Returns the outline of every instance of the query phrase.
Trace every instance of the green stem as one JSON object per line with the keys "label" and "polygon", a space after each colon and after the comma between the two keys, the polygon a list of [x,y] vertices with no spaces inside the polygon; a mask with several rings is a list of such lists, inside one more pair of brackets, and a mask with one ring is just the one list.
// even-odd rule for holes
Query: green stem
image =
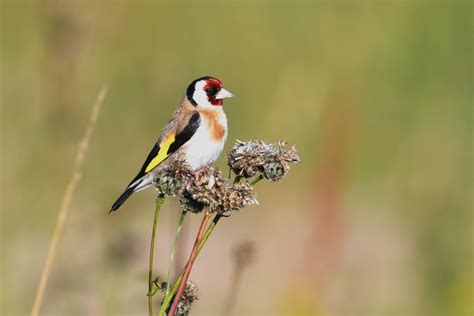
{"label": "green stem", "polygon": [[236,177],[234,179],[233,183],[236,184],[240,182],[241,178],[240,176],[236,175]]}
{"label": "green stem", "polygon": [[148,298],[149,316],[153,316],[153,306],[152,302],[153,290],[153,265],[154,251],[154,247],[156,232],[158,221],[160,210],[164,200],[164,195],[160,194],[157,199],[154,217],[151,240],[150,245],[149,270],[148,279]]}
{"label": "green stem", "polygon": [[216,215],[211,223],[207,229],[199,245],[198,251],[198,255],[199,253],[204,246],[215,227],[219,221],[222,217],[222,215],[220,214],[216,214]]}
{"label": "green stem", "polygon": [[167,296],[168,295],[171,288],[172,267],[173,262],[174,260],[174,256],[181,229],[183,225],[184,219],[187,213],[186,211],[182,211],[181,215],[180,216],[177,229],[175,238],[173,244],[170,256],[168,268],[168,273],[166,285],[166,289],[165,296]]}
{"label": "green stem", "polygon": [[259,176],[255,178],[255,179],[250,182],[250,185],[253,185],[257,183],[263,179],[264,177],[261,175],[259,175]]}
{"label": "green stem", "polygon": [[[183,268],[181,272],[170,291],[165,297],[159,312],[159,316],[163,316],[167,309],[172,299],[176,293],[183,279],[185,268]],[[197,257],[207,241],[212,232],[222,216],[223,215],[217,214],[216,215],[204,234],[198,248],[196,257]]]}

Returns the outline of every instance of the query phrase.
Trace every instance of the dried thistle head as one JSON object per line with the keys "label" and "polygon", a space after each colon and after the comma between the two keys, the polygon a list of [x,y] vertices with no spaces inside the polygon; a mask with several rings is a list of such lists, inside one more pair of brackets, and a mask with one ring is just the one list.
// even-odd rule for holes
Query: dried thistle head
{"label": "dried thistle head", "polygon": [[263,171],[262,173],[265,178],[271,181],[279,181],[287,174],[290,169],[290,163],[300,163],[300,158],[297,153],[295,145],[294,145],[289,148],[285,148],[286,144],[285,142],[279,141],[274,154],[270,158],[269,156],[266,163],[263,167]]}
{"label": "dried thistle head", "polygon": [[192,197],[195,200],[199,202],[212,209],[213,209],[218,202],[227,183],[222,173],[212,167],[207,167],[200,171],[198,178],[188,183],[185,189]]}
{"label": "dried thistle head", "polygon": [[184,210],[195,213],[199,213],[206,207],[212,208],[226,182],[224,177],[221,172],[211,167],[206,167],[198,171],[198,173],[193,176],[191,180],[187,182],[181,193],[179,200]]}
{"label": "dried thistle head", "polygon": [[203,211],[206,205],[192,198],[191,192],[190,194],[187,190],[183,191],[179,197],[179,202],[184,211],[193,213],[197,214]]}
{"label": "dried thistle head", "polygon": [[196,213],[201,211],[206,208],[213,212],[229,214],[230,212],[238,210],[248,205],[257,204],[255,194],[251,186],[247,184],[240,184],[233,185],[226,181],[226,180],[221,172],[211,167],[207,167],[199,171],[198,177],[195,177],[187,183],[180,197],[180,203],[185,210]]}
{"label": "dried thistle head", "polygon": [[[189,315],[190,308],[193,302],[199,299],[198,294],[197,296],[198,289],[197,285],[191,281],[186,281],[186,285],[176,310],[176,315],[184,315],[182,316]],[[167,285],[166,282],[162,282],[162,283],[158,285],[158,289],[165,294]],[[169,305],[166,313],[170,312],[169,311]],[[158,282],[158,280],[155,281]]]}
{"label": "dried thistle head", "polygon": [[300,159],[296,152],[295,145],[288,149],[285,147],[286,143],[280,141],[276,144],[268,144],[260,140],[247,142],[237,141],[230,150],[227,157],[227,163],[237,176],[246,178],[250,178],[257,175],[261,175],[271,181],[278,181],[282,179],[290,169],[289,162],[299,163]]}
{"label": "dried thistle head", "polygon": [[169,196],[178,196],[182,189],[193,177],[193,172],[183,159],[183,157],[179,156],[168,164],[158,170],[155,175],[154,180],[154,185],[159,193]]}
{"label": "dried thistle head", "polygon": [[227,215],[234,211],[237,211],[249,205],[253,205],[258,204],[255,193],[252,187],[247,183],[242,184],[237,184],[229,185],[225,190],[219,205],[216,211],[222,214]]}
{"label": "dried thistle head", "polygon": [[245,142],[237,140],[229,152],[227,158],[227,162],[229,166],[234,172],[238,176],[246,178],[250,178],[255,176],[260,172],[259,168],[265,164],[266,157],[273,154],[273,148],[269,145],[265,144],[263,141]]}
{"label": "dried thistle head", "polygon": [[200,298],[197,296],[198,289],[195,283],[194,283],[190,281],[186,281],[186,286],[179,302],[177,307],[176,314],[177,315],[188,315],[191,308],[192,303]]}

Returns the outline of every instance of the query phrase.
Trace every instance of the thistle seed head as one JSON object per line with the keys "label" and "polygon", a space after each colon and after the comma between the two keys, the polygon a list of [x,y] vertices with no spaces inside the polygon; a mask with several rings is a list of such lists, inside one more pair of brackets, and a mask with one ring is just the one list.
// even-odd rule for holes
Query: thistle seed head
{"label": "thistle seed head", "polygon": [[195,213],[207,208],[212,212],[217,212],[223,214],[229,214],[246,206],[257,203],[254,192],[251,186],[247,184],[240,184],[233,185],[226,181],[226,180],[221,172],[211,167],[207,167],[199,171],[199,177],[192,180],[187,183],[180,198],[180,202],[185,210],[190,211]]}
{"label": "thistle seed head", "polygon": [[193,199],[192,195],[187,191],[183,191],[179,197],[179,202],[184,211],[194,213],[196,214],[201,212],[204,210],[205,204]]}
{"label": "thistle seed head", "polygon": [[154,185],[158,191],[158,192],[167,196],[178,196],[184,186],[193,176],[193,172],[189,166],[186,163],[182,157],[177,158],[165,166],[159,169],[156,173],[154,179]]}
{"label": "thistle seed head", "polygon": [[297,154],[295,145],[288,149],[285,142],[280,141],[276,144],[267,144],[260,140],[247,142],[237,141],[230,150],[227,157],[227,162],[229,166],[237,176],[249,178],[260,175],[271,181],[278,181],[282,179],[290,169],[289,162],[299,163],[300,159]]}
{"label": "thistle seed head", "polygon": [[198,289],[195,283],[191,282],[192,281],[187,281],[186,286],[179,302],[177,307],[176,314],[177,315],[188,315],[191,308],[192,303],[200,298],[197,296]]}
{"label": "thistle seed head", "polygon": [[249,205],[253,205],[258,204],[255,193],[252,187],[247,183],[242,184],[237,184],[229,185],[223,193],[223,198],[222,196],[221,202],[216,211],[222,214],[227,215],[234,211],[237,211]]}

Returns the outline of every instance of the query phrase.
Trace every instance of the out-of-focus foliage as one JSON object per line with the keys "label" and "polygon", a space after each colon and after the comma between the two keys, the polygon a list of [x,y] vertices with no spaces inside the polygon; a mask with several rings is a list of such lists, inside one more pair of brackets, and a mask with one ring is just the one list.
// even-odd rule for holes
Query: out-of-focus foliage
{"label": "out-of-focus foliage", "polygon": [[[134,195],[116,214],[107,216],[110,205],[137,171],[181,97],[186,85],[197,76],[214,75],[239,97],[225,102],[230,127],[229,146],[236,139],[264,139],[272,143],[282,138],[296,145],[304,163],[295,166],[285,182],[258,187],[260,206],[251,206],[218,227],[195,265],[191,278],[200,288],[200,300],[193,305],[193,315],[212,315],[220,313],[232,273],[231,248],[241,240],[253,240],[259,257],[246,272],[234,312],[238,315],[472,315],[472,243],[473,229],[472,208],[473,6],[471,1],[343,1],[339,2],[257,1],[247,2],[69,1],[2,1],[0,5],[1,168],[1,315],[25,315],[30,309],[61,199],[70,174],[74,154],[95,97],[105,83],[109,89],[84,166],[84,177],[76,194],[44,302],[43,315],[144,315],[146,310],[146,277],[148,244],[155,193],[151,190]],[[157,253],[168,253],[179,212],[176,201],[169,200],[162,211]],[[195,217],[185,225],[183,241],[189,244],[200,219]],[[157,258],[157,270],[164,274],[167,258]],[[188,253],[176,254],[181,264]],[[225,169],[225,158],[220,159],[217,166]]]}

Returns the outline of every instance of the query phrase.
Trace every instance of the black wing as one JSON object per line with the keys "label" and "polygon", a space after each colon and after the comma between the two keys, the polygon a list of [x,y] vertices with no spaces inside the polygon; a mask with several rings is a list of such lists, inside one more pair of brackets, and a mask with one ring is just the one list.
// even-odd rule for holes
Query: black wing
{"label": "black wing", "polygon": [[[201,121],[200,115],[197,111],[190,119],[188,123],[183,130],[182,130],[176,135],[173,143],[171,143],[166,153],[167,157],[174,153],[184,145],[194,134],[200,125]],[[147,157],[144,163],[136,177],[129,183],[131,184],[146,174],[146,170],[149,165],[155,157],[157,157],[160,152],[160,146],[157,142]]]}

